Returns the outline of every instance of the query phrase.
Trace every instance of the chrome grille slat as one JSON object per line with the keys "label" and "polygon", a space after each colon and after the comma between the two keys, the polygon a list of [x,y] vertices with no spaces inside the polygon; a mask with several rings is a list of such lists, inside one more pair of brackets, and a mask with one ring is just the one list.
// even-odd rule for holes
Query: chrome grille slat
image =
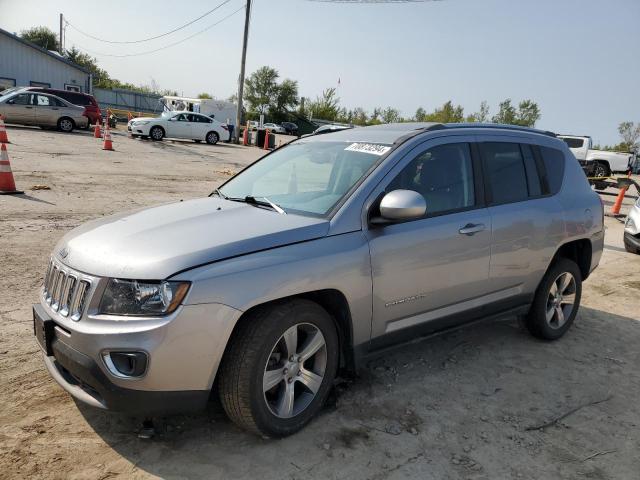
{"label": "chrome grille slat", "polygon": [[59,265],[53,260],[51,260],[46,273],[43,286],[43,299],[51,308],[54,312],[58,312],[62,316],[69,317],[76,322],[81,319],[86,302],[86,298],[89,292],[91,284],[89,280],[82,278],[82,275],[69,270]]}

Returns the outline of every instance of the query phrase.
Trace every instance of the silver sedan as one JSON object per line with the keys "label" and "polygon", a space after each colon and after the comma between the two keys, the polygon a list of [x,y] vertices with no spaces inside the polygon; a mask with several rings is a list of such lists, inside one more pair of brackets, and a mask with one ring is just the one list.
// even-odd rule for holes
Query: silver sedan
{"label": "silver sedan", "polygon": [[85,128],[88,124],[88,118],[85,114],[85,107],[74,105],[63,99],[54,95],[17,90],[0,97],[0,114],[7,123],[38,126],[43,127],[55,127],[64,132],[70,132],[75,128]]}

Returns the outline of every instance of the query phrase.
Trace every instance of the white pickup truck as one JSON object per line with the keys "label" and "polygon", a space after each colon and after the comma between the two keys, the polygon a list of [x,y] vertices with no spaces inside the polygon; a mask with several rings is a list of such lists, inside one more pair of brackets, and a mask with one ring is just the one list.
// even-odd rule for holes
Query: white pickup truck
{"label": "white pickup truck", "polygon": [[608,177],[614,172],[626,172],[633,167],[634,161],[634,154],[599,150],[592,150],[592,137],[585,136],[559,135],[558,138],[562,139],[568,146],[582,167],[588,177]]}

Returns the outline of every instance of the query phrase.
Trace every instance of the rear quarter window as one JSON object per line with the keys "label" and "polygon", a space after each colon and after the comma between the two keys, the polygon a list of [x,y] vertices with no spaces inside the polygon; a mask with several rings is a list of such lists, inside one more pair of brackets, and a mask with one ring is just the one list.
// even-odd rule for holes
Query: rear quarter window
{"label": "rear quarter window", "polygon": [[554,148],[541,146],[539,147],[545,168],[547,180],[550,192],[549,193],[554,194],[558,193],[561,187],[563,179],[565,166],[565,156],[562,151]]}
{"label": "rear quarter window", "polygon": [[567,144],[569,148],[582,148],[584,144],[584,139],[572,138],[563,138],[562,140]]}

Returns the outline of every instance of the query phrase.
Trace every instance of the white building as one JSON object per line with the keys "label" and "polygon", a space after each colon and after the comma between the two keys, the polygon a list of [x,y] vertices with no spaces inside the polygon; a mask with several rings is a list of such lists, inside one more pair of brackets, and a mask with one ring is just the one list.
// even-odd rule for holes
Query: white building
{"label": "white building", "polygon": [[91,93],[91,76],[90,72],[54,52],[48,51],[5,30],[0,29],[0,90],[15,86],[40,86],[58,89]]}

